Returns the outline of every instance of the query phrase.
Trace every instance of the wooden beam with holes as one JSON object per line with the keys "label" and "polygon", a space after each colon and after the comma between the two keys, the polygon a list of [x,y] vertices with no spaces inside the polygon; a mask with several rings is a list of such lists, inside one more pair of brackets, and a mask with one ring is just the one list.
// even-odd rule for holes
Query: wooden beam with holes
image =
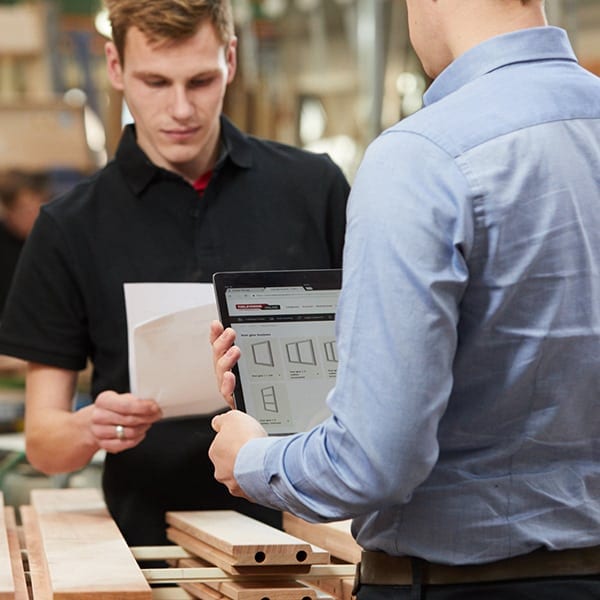
{"label": "wooden beam with holes", "polygon": [[193,550],[181,544],[186,549],[213,564],[220,562],[220,567],[231,573],[231,569],[239,569],[243,567],[270,567],[280,565],[287,567],[329,563],[329,553],[283,531],[276,529],[237,512],[228,510],[220,511],[190,511],[168,512],[166,516],[167,523],[171,526],[168,536],[173,540],[175,529],[200,542]]}
{"label": "wooden beam with holes", "polygon": [[232,556],[200,540],[189,534],[174,528],[170,527],[166,530],[168,539],[183,548],[197,557],[203,558],[211,564],[222,569],[226,572],[234,576],[255,575],[277,575],[286,574],[290,575],[294,574],[299,575],[308,573],[311,568],[311,564],[288,565],[266,565],[262,564],[257,566],[237,566],[232,564]]}
{"label": "wooden beam with holes", "polygon": [[[231,599],[236,600],[334,600],[333,596],[320,589],[310,581],[296,581],[294,574],[281,571],[279,577],[257,574],[251,577],[235,578],[217,580],[206,579],[202,581],[180,581],[179,585],[195,597],[205,600]],[[187,558],[177,561],[177,567],[184,569],[208,568],[209,563],[200,559]]]}
{"label": "wooden beam with holes", "polygon": [[152,591],[120,532],[107,511],[99,489],[38,489],[31,492],[31,507],[21,507],[21,511],[31,574],[34,600],[153,600]]}

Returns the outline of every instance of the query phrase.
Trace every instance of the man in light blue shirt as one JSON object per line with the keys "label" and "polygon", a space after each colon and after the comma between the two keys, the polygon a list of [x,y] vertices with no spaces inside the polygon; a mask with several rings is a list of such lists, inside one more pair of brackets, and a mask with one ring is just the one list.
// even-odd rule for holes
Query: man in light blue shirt
{"label": "man in light blue shirt", "polygon": [[[542,0],[407,0],[411,42],[432,79],[422,110],[388,130],[370,145],[355,181],[349,203],[342,290],[337,316],[339,364],[336,386],[327,399],[333,416],[308,433],[281,438],[267,437],[258,423],[237,410],[215,418],[213,426],[218,433],[210,453],[216,476],[233,493],[316,522],[353,518],[353,533],[364,552],[359,600],[381,598],[600,598],[600,80],[579,66],[564,31],[546,25]],[[233,375],[228,371],[239,356],[232,331],[213,326],[213,343],[224,394],[231,392]]]}

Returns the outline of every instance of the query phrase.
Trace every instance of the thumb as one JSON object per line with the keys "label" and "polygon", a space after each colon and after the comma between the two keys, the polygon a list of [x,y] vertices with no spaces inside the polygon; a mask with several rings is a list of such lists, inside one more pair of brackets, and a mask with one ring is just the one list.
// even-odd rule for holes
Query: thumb
{"label": "thumb", "polygon": [[221,421],[223,415],[218,415],[214,416],[211,422],[211,426],[214,431],[218,433],[220,430],[222,425]]}

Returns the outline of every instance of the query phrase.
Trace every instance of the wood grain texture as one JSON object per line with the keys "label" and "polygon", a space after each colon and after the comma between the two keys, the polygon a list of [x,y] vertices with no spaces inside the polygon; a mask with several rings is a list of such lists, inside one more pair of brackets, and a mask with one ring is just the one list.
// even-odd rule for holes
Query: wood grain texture
{"label": "wood grain texture", "polygon": [[343,579],[342,582],[342,597],[341,595],[342,600],[354,600],[355,596],[352,593],[354,586],[354,580]]}
{"label": "wood grain texture", "polygon": [[98,489],[38,489],[31,492],[33,515],[39,529],[39,542],[29,539],[27,543],[41,546],[51,589],[51,600],[152,600],[152,591],[120,532],[108,512]]}
{"label": "wood grain texture", "polygon": [[153,596],[153,600],[190,600],[194,598],[193,596],[180,587],[173,588],[169,587],[170,588],[155,588],[152,590]]}
{"label": "wood grain texture", "polygon": [[167,527],[167,537],[170,541],[174,542],[189,552],[202,559],[208,564],[213,565],[232,575],[279,575],[283,573],[290,574],[304,574],[310,572],[311,564],[289,565],[282,565],[236,566],[232,564],[232,557],[224,552],[213,547],[189,534],[172,527]]}
{"label": "wood grain texture", "polygon": [[[217,567],[183,568],[145,568],[141,570],[148,582],[152,584],[167,583],[179,583],[183,581],[220,581],[232,579],[232,575]],[[350,578],[354,577],[356,566],[348,563],[340,564],[312,565],[309,573],[297,577],[303,579]],[[236,579],[241,579],[245,576],[236,576]],[[266,578],[266,575],[261,576]]]}
{"label": "wood grain texture", "polygon": [[[282,573],[281,578],[271,577],[261,578],[259,574],[250,578],[246,577],[242,580],[191,582],[179,583],[183,588],[202,600],[221,600],[225,599],[244,600],[295,600],[335,600],[333,596],[307,582],[296,580],[294,573],[286,576]],[[190,568],[206,566],[208,562],[197,559],[182,559],[178,561],[178,566],[182,568]]]}
{"label": "wood grain texture", "polygon": [[[293,577],[278,579],[269,578],[267,581],[258,576],[238,582],[234,580],[224,581],[188,582],[179,584],[190,593],[203,600],[316,600],[316,592],[305,585],[297,582]],[[187,568],[202,565],[203,561],[192,559],[183,559],[177,562],[181,568]]]}
{"label": "wood grain texture", "polygon": [[168,512],[166,516],[168,524],[230,556],[232,566],[292,565],[305,564],[323,564],[329,562],[329,553],[319,548],[315,548],[308,542],[236,512],[226,510],[222,511],[190,511]]}
{"label": "wood grain texture", "polygon": [[[308,583],[316,589],[318,593],[328,596],[336,600],[354,600],[352,593],[354,585],[354,578],[323,578],[321,579],[311,579]],[[321,600],[321,595],[319,595],[317,600]]]}
{"label": "wood grain texture", "polygon": [[14,600],[29,600],[29,596],[25,576],[24,566],[21,551],[21,545],[19,533],[16,520],[15,510],[13,506],[4,508],[4,516],[9,552],[14,584]]}
{"label": "wood grain texture", "polygon": [[13,575],[12,563],[6,526],[6,521],[4,509],[4,497],[0,491],[0,600],[13,600],[15,592],[15,583]]}
{"label": "wood grain texture", "polygon": [[24,542],[27,552],[30,577],[30,582],[34,600],[53,600],[53,597],[48,569],[46,559],[44,554],[37,516],[34,510],[31,506],[21,506],[19,510],[21,518]]}
{"label": "wood grain texture", "polygon": [[247,581],[241,582],[231,581],[216,583],[212,582],[207,585],[231,600],[316,600],[317,595],[315,590],[296,581],[290,580],[276,580],[260,581]]}
{"label": "wood grain texture", "polygon": [[217,591],[214,590],[205,584],[200,582],[186,582],[180,584],[181,588],[183,589],[192,596],[200,600],[228,600],[226,596]]}
{"label": "wood grain texture", "polygon": [[361,556],[361,548],[352,537],[349,520],[336,522],[319,524],[309,523],[289,513],[283,513],[283,529],[290,534],[319,546],[327,551],[333,556],[350,563],[359,563]]}

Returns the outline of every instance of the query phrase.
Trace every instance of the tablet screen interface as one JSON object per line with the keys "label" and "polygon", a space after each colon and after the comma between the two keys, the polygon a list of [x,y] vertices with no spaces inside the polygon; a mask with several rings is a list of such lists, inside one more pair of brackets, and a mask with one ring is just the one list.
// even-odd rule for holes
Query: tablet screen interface
{"label": "tablet screen interface", "polygon": [[330,415],[326,403],[327,395],[334,385],[337,372],[337,350],[335,336],[335,314],[340,290],[304,284],[300,285],[229,287],[224,291],[230,325],[238,332],[236,342],[242,352],[237,367],[238,384],[235,395],[236,405],[256,418],[271,435],[285,434],[308,430]]}

